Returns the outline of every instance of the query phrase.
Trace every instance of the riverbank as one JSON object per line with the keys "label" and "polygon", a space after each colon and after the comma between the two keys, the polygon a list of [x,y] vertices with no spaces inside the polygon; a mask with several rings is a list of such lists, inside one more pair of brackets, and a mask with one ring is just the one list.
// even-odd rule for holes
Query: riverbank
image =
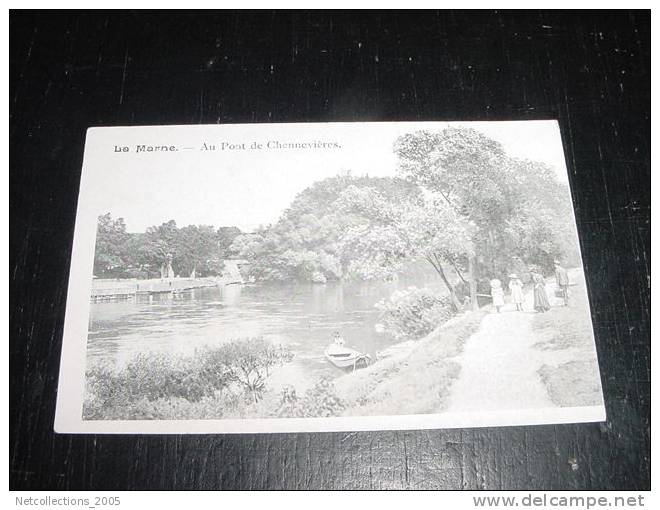
{"label": "riverbank", "polygon": [[[138,319],[131,319],[132,328],[142,320],[146,326],[125,345],[146,344],[135,352],[143,358],[137,363],[127,353],[121,358],[111,351],[94,359],[102,369],[92,374],[86,406],[88,419],[175,419],[401,415],[492,410],[535,409],[599,404],[600,389],[584,283],[576,273],[571,273],[571,306],[564,308],[562,299],[555,296],[552,280],[547,289],[553,309],[546,313],[533,313],[532,292],[526,292],[525,311],[519,313],[508,299],[500,314],[489,306],[455,316],[421,339],[389,345],[372,343],[372,350],[356,344],[361,351],[370,353],[375,360],[369,367],[347,373],[333,367],[322,355],[331,332],[340,328],[358,342],[374,331],[375,317],[368,319],[374,295],[365,292],[363,310],[348,322],[344,314],[320,314],[319,305],[323,297],[333,313],[341,302],[355,312],[359,308],[346,300],[359,294],[328,286],[298,289],[315,305],[301,314],[301,298],[292,301],[290,288],[257,288],[236,286],[192,294],[190,300],[166,300],[163,306],[154,301],[154,316],[161,322],[163,313],[169,318],[172,302],[186,322],[167,323],[154,333],[151,322],[144,318],[144,302]],[[187,393],[192,372],[202,374],[197,378],[204,383],[213,382],[219,373],[204,371],[205,348],[218,349],[235,338],[261,335],[260,328],[254,327],[254,333],[245,334],[245,324],[260,324],[250,317],[262,318],[269,331],[264,340],[291,350],[294,359],[269,366],[259,398],[247,398],[244,389],[231,382],[201,395]],[[198,341],[198,347],[183,352],[170,342],[184,338]],[[153,381],[151,397],[145,397],[144,381]],[[278,291],[265,307],[265,290]],[[139,387],[118,399],[122,390],[137,383]],[[115,308],[108,303],[97,308],[105,313]],[[167,343],[158,351],[156,341],[164,338]],[[240,300],[251,305],[236,312]],[[130,370],[118,378],[116,374],[131,364]]]}
{"label": "riverbank", "polygon": [[386,415],[484,411],[491,410],[540,409],[552,407],[592,406],[602,404],[599,375],[583,275],[580,270],[571,270],[571,306],[563,306],[563,299],[555,295],[555,282],[549,281],[547,287],[552,309],[545,313],[534,313],[533,308],[533,292],[526,292],[523,312],[516,311],[513,304],[507,302],[501,313],[495,313],[489,305],[476,312],[466,312],[451,319],[420,340],[401,343],[386,349],[372,365],[364,369],[338,377],[334,382],[337,395],[345,405],[344,416]]}
{"label": "riverbank", "polygon": [[446,410],[451,389],[461,370],[461,366],[456,360],[463,350],[466,340],[479,330],[481,322],[488,313],[486,308],[475,312],[465,312],[452,318],[421,339],[396,343],[379,352],[377,360],[367,367],[333,377],[312,378],[293,363],[284,364],[274,368],[267,382],[267,388],[259,405],[243,407],[231,414],[225,413],[225,417],[242,418],[399,415],[437,413]]}
{"label": "riverbank", "polygon": [[85,419],[205,419],[390,415],[442,412],[446,406],[446,397],[461,368],[454,358],[462,351],[464,342],[477,330],[486,311],[464,313],[451,319],[421,340],[396,344],[381,351],[378,360],[369,367],[335,376],[329,374],[315,377],[291,361],[275,364],[269,368],[259,400],[255,401],[233,382],[223,387],[217,377],[221,372],[208,368],[215,355],[215,350],[199,350],[188,356],[165,354],[140,354],[121,367],[101,362],[88,367],[86,397],[84,409]]}
{"label": "riverbank", "polygon": [[338,377],[334,382],[337,396],[345,403],[344,416],[390,415],[436,413],[442,412],[446,407],[450,388],[462,368],[454,359],[460,354],[467,339],[478,330],[482,320],[487,312],[482,310],[474,312],[466,312],[451,319],[420,340],[397,345],[385,351],[386,356],[366,368]]}
{"label": "riverbank", "polygon": [[93,279],[90,298],[94,302],[127,299],[131,299],[138,295],[148,295],[174,293],[174,294],[196,289],[225,285],[243,282],[235,282],[226,277],[210,277],[206,278],[176,278],[136,279]]}

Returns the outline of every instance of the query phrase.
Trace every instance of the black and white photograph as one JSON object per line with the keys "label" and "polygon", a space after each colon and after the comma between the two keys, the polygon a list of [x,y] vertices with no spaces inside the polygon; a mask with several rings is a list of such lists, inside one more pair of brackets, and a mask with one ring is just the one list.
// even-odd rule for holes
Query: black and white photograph
{"label": "black and white photograph", "polygon": [[[88,131],[75,239],[59,406],[61,422],[96,431],[214,430],[259,431],[479,426],[604,420],[604,408],[587,293],[558,126],[552,121],[475,123],[368,123],[119,128],[99,128]],[[70,393],[67,362],[85,379]]]}

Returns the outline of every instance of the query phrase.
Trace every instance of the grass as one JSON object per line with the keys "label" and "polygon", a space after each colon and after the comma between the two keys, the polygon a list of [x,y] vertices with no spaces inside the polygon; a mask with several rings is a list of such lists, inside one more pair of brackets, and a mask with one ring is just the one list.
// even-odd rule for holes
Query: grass
{"label": "grass", "polygon": [[412,414],[424,414],[441,412],[447,407],[451,386],[460,373],[460,364],[453,359],[462,352],[465,341],[477,331],[486,312],[479,311],[465,313],[450,320],[420,340],[412,351],[399,353],[379,361],[364,369],[343,376],[334,381],[337,394],[347,406],[342,415],[349,416]]}
{"label": "grass", "polygon": [[539,370],[539,374],[548,391],[549,396],[554,403],[563,407],[594,406],[602,403],[601,391],[598,377],[598,366],[595,359],[568,362],[555,366],[543,365]]}
{"label": "grass", "polygon": [[531,327],[541,340],[535,344],[535,348],[546,351],[553,351],[560,355],[562,351],[574,351],[570,356],[571,360],[554,365],[544,365],[537,371],[544,384],[553,403],[563,407],[597,405],[602,403],[599,374],[592,332],[587,298],[584,283],[570,287],[571,295],[570,307],[553,307],[550,311],[535,316]]}
{"label": "grass", "polygon": [[533,330],[542,338],[534,347],[543,350],[561,350],[570,348],[585,349],[593,348],[591,324],[585,292],[582,286],[571,287],[571,302],[569,307],[560,306],[551,308],[548,312],[535,315],[532,324]]}

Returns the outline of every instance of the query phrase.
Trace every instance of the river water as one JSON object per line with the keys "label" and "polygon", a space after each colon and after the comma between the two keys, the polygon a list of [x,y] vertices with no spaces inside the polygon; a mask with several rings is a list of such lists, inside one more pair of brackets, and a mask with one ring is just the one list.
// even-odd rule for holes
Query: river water
{"label": "river water", "polygon": [[295,355],[292,368],[310,375],[337,374],[338,370],[325,360],[323,353],[334,331],[340,332],[347,345],[374,357],[377,352],[396,342],[391,336],[377,331],[379,312],[374,306],[379,300],[389,298],[392,292],[412,285],[429,287],[442,292],[437,277],[424,271],[401,277],[396,282],[364,283],[230,285],[222,287],[203,288],[176,295],[163,294],[126,301],[92,303],[89,317],[88,356],[91,360],[99,359],[119,367],[136,354],[154,351],[187,354],[192,354],[196,348],[216,345],[241,337],[263,336],[288,347]]}

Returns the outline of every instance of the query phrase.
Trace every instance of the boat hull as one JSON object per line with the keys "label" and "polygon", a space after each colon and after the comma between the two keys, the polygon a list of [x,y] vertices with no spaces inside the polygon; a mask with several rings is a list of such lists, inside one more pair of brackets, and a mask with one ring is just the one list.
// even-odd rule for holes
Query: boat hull
{"label": "boat hull", "polygon": [[333,351],[327,348],[324,354],[325,354],[326,359],[335,366],[339,368],[356,368],[369,365],[371,357],[368,355],[352,349],[343,349],[339,351]]}

